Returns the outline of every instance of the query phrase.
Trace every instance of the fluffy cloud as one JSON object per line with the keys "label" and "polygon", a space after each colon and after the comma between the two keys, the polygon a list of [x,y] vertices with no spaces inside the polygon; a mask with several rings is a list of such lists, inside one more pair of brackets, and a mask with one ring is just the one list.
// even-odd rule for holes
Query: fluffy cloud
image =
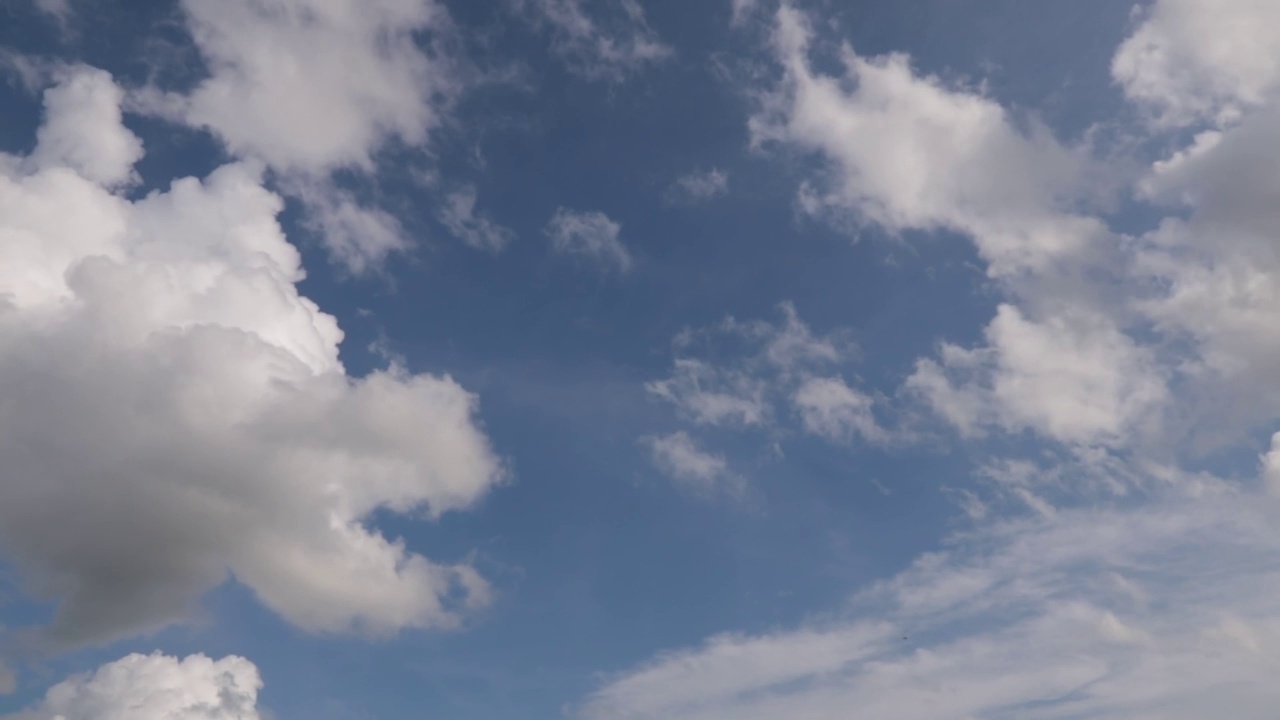
{"label": "fluffy cloud", "polygon": [[1248,110],[1271,101],[1280,77],[1280,59],[1274,51],[1280,40],[1280,6],[1268,0],[1157,0],[1146,8],[1140,26],[1121,46],[1113,58],[1112,73],[1129,98],[1151,109],[1160,124],[1179,125],[1198,122],[1229,123]]}
{"label": "fluffy cloud", "polygon": [[118,186],[134,179],[133,164],[143,156],[142,143],[122,126],[121,105],[124,93],[101,71],[80,68],[66,72],[63,82],[45,91],[44,96],[47,118],[38,131],[36,149],[27,161],[33,167],[61,165],[74,169],[85,178],[105,186]]}
{"label": "fluffy cloud", "polygon": [[1044,130],[1020,131],[1000,105],[976,93],[948,88],[938,79],[916,75],[903,54],[865,59],[846,46],[842,53],[844,76],[826,76],[811,68],[808,55],[813,36],[805,15],[785,4],[779,11],[774,41],[784,76],[780,84],[765,96],[761,111],[749,120],[754,144],[778,143],[820,155],[829,165],[829,179],[804,187],[801,203],[812,212],[855,212],[858,220],[872,222],[890,230],[950,230],[972,236],[993,277],[1039,270],[1089,252],[1106,229],[1097,220],[1070,211],[1090,172],[1086,153],[1061,147]]}
{"label": "fluffy cloud", "polygon": [[283,201],[262,186],[261,169],[245,162],[223,166],[205,179],[185,178],[135,201],[113,193],[107,181],[128,176],[126,130],[117,123],[93,128],[93,138],[70,139],[66,114],[107,117],[100,104],[119,95],[105,73],[80,68],[54,90],[41,139],[57,138],[57,149],[38,148],[27,158],[0,156],[0,441],[5,463],[0,484],[0,551],[17,566],[28,592],[59,604],[43,640],[56,648],[109,640],[183,619],[202,594],[233,575],[282,617],[310,631],[390,633],[403,627],[456,626],[466,609],[486,602],[487,585],[469,566],[436,564],[365,524],[374,511],[423,512],[432,517],[472,505],[501,478],[501,469],[475,419],[476,399],[447,377],[413,375],[395,366],[358,379],[347,375],[337,355],[342,334],[334,319],[297,292],[301,260],[275,221]]}
{"label": "fluffy cloud", "polygon": [[841,377],[812,377],[805,380],[792,396],[792,403],[800,414],[805,430],[813,434],[835,442],[848,443],[855,437],[874,442],[883,441],[888,436],[877,422],[873,410],[874,400],[864,393],[849,387]]}
{"label": "fluffy cloud", "polygon": [[594,18],[583,7],[583,0],[517,0],[517,5],[522,8],[540,25],[550,30],[554,50],[572,71],[588,79],[618,81],[650,64],[659,62],[672,55],[672,50],[660,40],[647,23],[643,9],[638,0],[620,0],[613,14]]}
{"label": "fluffy cloud", "polygon": [[575,257],[594,264],[605,270],[614,269],[625,274],[632,265],[631,255],[620,239],[621,225],[599,211],[577,211],[559,207],[545,227],[545,232],[551,240],[553,250],[558,253]]}
{"label": "fluffy cloud", "polygon": [[740,497],[744,489],[742,479],[729,470],[727,461],[723,456],[705,451],[685,432],[681,431],[664,436],[644,438],[641,443],[648,449],[655,466],[682,486],[698,495],[707,496],[722,492],[734,497]]}
{"label": "fluffy cloud", "polygon": [[1004,304],[986,329],[987,347],[970,351],[951,345],[943,346],[940,363],[929,359],[921,360],[906,386],[920,393],[940,415],[970,436],[989,423],[1012,432],[1029,429],[1065,443],[1114,445],[1125,443],[1168,397],[1155,357],[1117,329],[1108,318],[1085,312],[1056,314],[1041,322],[1030,321],[1016,306]]}
{"label": "fluffy cloud", "polygon": [[135,107],[215,134],[236,157],[262,163],[275,172],[281,189],[305,203],[312,227],[319,232],[336,259],[358,274],[376,269],[388,255],[411,246],[398,223],[384,212],[340,188],[333,180],[335,170],[353,170],[365,177],[377,172],[376,154],[391,140],[415,147],[424,146],[465,84],[448,40],[453,31],[447,11],[434,0],[279,0],[268,4],[249,0],[182,0],[186,24],[207,66],[208,76],[187,93],[165,93],[152,88],[137,92]]}
{"label": "fluffy cloud", "polygon": [[421,48],[415,35],[447,30],[448,15],[434,0],[281,0],[267,4],[245,0],[183,0],[188,26],[209,68],[209,76],[182,100],[186,121],[213,131],[238,156],[258,158],[283,171],[321,172],[348,165],[372,169],[372,153],[386,140],[393,137],[415,146],[425,141],[428,132],[440,122],[440,105],[458,89],[449,60]]}
{"label": "fluffy cloud", "polygon": [[451,232],[469,246],[492,252],[500,252],[515,238],[515,232],[495,222],[485,215],[476,211],[477,194],[474,186],[468,186],[447,195],[438,215],[441,222]]}
{"label": "fluffy cloud", "polygon": [[182,659],[156,653],[151,655],[134,654],[107,664],[88,674],[66,680],[49,689],[43,700],[18,714],[3,716],[7,720],[258,720],[265,716],[255,707],[262,684],[256,665],[243,658],[231,656],[215,661],[203,655],[195,655]]}

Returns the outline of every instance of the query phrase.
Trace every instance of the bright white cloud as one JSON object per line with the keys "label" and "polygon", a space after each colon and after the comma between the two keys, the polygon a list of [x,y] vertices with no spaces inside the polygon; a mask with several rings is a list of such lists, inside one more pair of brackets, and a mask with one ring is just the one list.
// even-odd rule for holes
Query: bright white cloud
{"label": "bright white cloud", "polygon": [[946,87],[939,79],[916,75],[903,54],[865,59],[846,46],[843,51],[844,76],[828,76],[815,71],[807,60],[812,33],[805,15],[785,4],[779,11],[774,41],[785,78],[765,98],[761,111],[749,121],[754,144],[780,143],[820,155],[831,166],[829,179],[805,187],[801,204],[813,212],[853,212],[859,221],[874,223],[894,232],[905,230],[950,230],[972,236],[993,277],[1039,270],[1089,252],[1106,229],[1096,220],[1065,209],[1082,187],[1089,166],[1085,153],[1063,148],[1044,131],[1020,132],[999,104],[974,92]]}
{"label": "bright white cloud", "polygon": [[411,145],[420,145],[441,119],[440,106],[454,94],[458,84],[448,59],[424,51],[415,35],[448,31],[448,14],[433,0],[280,0],[267,4],[250,0],[183,0],[188,26],[211,72],[183,103],[187,122],[213,130],[238,156],[262,159],[280,171],[324,172],[339,167],[356,166],[371,170],[373,154],[387,138],[397,138]]}
{"label": "bright white cloud", "polygon": [[874,400],[864,393],[849,387],[841,377],[812,377],[805,380],[793,394],[792,403],[800,415],[805,431],[838,443],[849,443],[854,437],[871,442],[881,442],[887,439],[887,432],[877,423],[873,410]]}
{"label": "bright white cloud", "polygon": [[1165,125],[1180,125],[1198,122],[1228,123],[1244,112],[1272,101],[1280,78],[1280,58],[1274,50],[1280,42],[1280,6],[1269,0],[1156,0],[1144,9],[1140,25],[1121,46],[1113,58],[1112,74],[1130,99],[1153,110],[1157,121]]}
{"label": "bright white cloud", "polygon": [[142,142],[123,126],[120,106],[124,94],[104,71],[81,67],[65,71],[64,81],[44,92],[46,117],[38,132],[36,149],[28,160],[32,166],[61,165],[74,169],[84,177],[102,185],[113,186],[125,184],[134,179],[133,164],[143,156]]}
{"label": "bright white cloud", "polygon": [[1167,391],[1154,357],[1103,317],[1086,313],[1065,313],[1051,316],[1042,322],[1031,321],[1015,306],[1004,304],[986,329],[987,347],[972,352],[949,344],[942,349],[941,362],[921,360],[906,387],[921,394],[941,415],[966,434],[972,434],[988,423],[1013,432],[1028,428],[1061,442],[1085,444],[1124,444],[1167,398]]}
{"label": "bright white cloud", "polygon": [[377,172],[376,154],[391,140],[423,148],[463,88],[462,72],[445,39],[454,32],[447,11],[435,0],[279,0],[267,3],[252,0],[181,0],[187,26],[207,66],[208,76],[188,94],[166,93],[150,88],[135,93],[135,108],[212,132],[238,158],[266,164],[276,175],[280,188],[303,202],[310,227],[318,231],[335,259],[359,274],[377,269],[389,255],[412,245],[392,216],[342,189],[332,180],[335,170],[353,170],[362,178]]}
{"label": "bright white cloud", "polygon": [[24,711],[4,716],[4,720],[259,720],[267,715],[257,709],[257,696],[263,685],[256,666],[244,658],[231,656],[216,661],[202,655],[194,655],[181,659],[156,653],[151,655],[134,654],[102,666],[92,673],[68,679],[50,688],[43,699]]}
{"label": "bright white cloud", "polygon": [[[374,511],[442,513],[471,506],[502,477],[501,467],[475,420],[476,399],[447,377],[413,375],[397,367],[353,379],[337,359],[341,329],[295,288],[304,270],[276,221],[283,201],[263,187],[260,169],[244,162],[223,166],[205,179],[177,179],[168,190],[130,201],[101,183],[128,171],[89,154],[36,151],[28,159],[4,156],[0,162],[0,390],[0,452],[6,457],[0,485],[0,552],[16,564],[28,592],[59,604],[44,639],[56,648],[105,641],[183,619],[201,595],[233,575],[273,610],[307,631],[390,633],[405,627],[455,626],[467,608],[486,602],[488,588],[470,566],[436,564],[365,524]],[[53,98],[72,96],[96,108],[104,92],[80,93],[83,84],[109,81],[87,68],[68,77]],[[51,103],[45,127],[77,127],[57,115],[80,111],[77,102]],[[95,137],[128,133],[118,125],[94,128]]]}
{"label": "bright white cloud", "polygon": [[605,7],[616,6],[616,11],[610,14],[602,13],[594,16],[585,9],[583,0],[517,0],[517,4],[551,32],[553,49],[572,71],[588,79],[618,81],[631,74],[671,56],[673,50],[662,42],[648,24],[642,7],[638,0],[620,0],[614,3],[599,4]]}
{"label": "bright white cloud", "polygon": [[471,247],[492,252],[500,252],[514,239],[515,233],[476,210],[477,192],[473,186],[468,186],[447,195],[438,213],[441,223],[453,234]]}
{"label": "bright white cloud", "polygon": [[699,495],[708,496],[723,492],[733,497],[740,497],[744,489],[742,479],[730,471],[726,460],[723,456],[705,451],[685,432],[681,431],[664,436],[643,438],[642,444],[647,448],[656,467],[683,487]]}
{"label": "bright white cloud", "polygon": [[729,189],[727,173],[715,168],[704,171],[695,171],[678,178],[668,190],[668,197],[675,202],[697,203],[702,202],[727,194]]}
{"label": "bright white cloud", "polygon": [[545,228],[545,232],[551,240],[553,250],[558,253],[575,257],[606,270],[615,270],[624,273],[632,266],[632,257],[620,238],[621,225],[600,211],[577,211],[561,207],[557,209]]}

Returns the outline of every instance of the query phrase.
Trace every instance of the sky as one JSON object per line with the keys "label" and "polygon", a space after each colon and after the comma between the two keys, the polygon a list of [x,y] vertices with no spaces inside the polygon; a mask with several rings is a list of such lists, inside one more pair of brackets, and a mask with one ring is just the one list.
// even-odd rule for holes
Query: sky
{"label": "sky", "polygon": [[1272,718],[1280,696],[1280,125],[1280,5],[1269,0],[914,0],[0,0],[0,720],[1016,720]]}

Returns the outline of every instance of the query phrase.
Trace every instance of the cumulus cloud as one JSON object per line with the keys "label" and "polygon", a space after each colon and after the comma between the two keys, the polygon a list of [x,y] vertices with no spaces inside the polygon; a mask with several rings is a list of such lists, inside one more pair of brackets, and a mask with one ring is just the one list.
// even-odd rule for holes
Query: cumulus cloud
{"label": "cumulus cloud", "polygon": [[447,195],[438,213],[438,217],[448,230],[470,247],[493,252],[500,252],[514,239],[515,233],[476,210],[477,192],[473,186],[467,186]]}
{"label": "cumulus cloud", "polygon": [[553,250],[557,253],[572,256],[595,265],[604,270],[616,270],[625,274],[632,266],[632,257],[620,239],[621,225],[600,211],[577,211],[561,207],[557,209],[545,227],[545,232],[551,240]]}
{"label": "cumulus cloud", "polygon": [[1043,322],[1029,321],[1015,305],[1003,304],[986,330],[988,346],[974,351],[945,344],[939,361],[923,359],[907,382],[907,388],[919,392],[935,410],[965,434],[973,434],[984,425],[996,424],[1013,433],[1027,428],[1065,443],[1116,445],[1126,443],[1169,395],[1154,355],[1115,328],[1109,319],[1086,313],[1060,313]]}
{"label": "cumulus cloud", "polygon": [[792,396],[792,402],[799,413],[806,431],[834,442],[847,443],[856,437],[867,441],[876,442],[886,440],[887,434],[878,423],[873,412],[874,400],[866,394],[849,387],[843,379],[838,377],[812,377],[805,380]]}
{"label": "cumulus cloud", "polygon": [[709,496],[719,493],[725,493],[732,497],[740,497],[743,491],[743,480],[731,472],[724,456],[704,451],[686,432],[680,431],[668,435],[643,438],[641,443],[648,449],[652,461],[656,467],[683,487],[698,495]]}
{"label": "cumulus cloud", "polygon": [[415,35],[445,30],[448,15],[434,0],[284,0],[267,4],[246,0],[182,0],[188,26],[209,68],[209,76],[182,101],[186,121],[211,130],[238,156],[258,158],[278,169],[317,172],[352,166],[372,169],[372,153],[391,137],[412,145],[421,144],[441,119],[440,105],[458,89],[449,61],[421,47]]}
{"label": "cumulus cloud", "polygon": [[34,167],[57,164],[74,169],[85,178],[105,186],[119,186],[135,179],[133,165],[144,155],[141,141],[123,126],[121,108],[123,93],[104,71],[81,67],[64,72],[64,81],[44,91],[45,121],[38,130],[36,149],[27,161]]}
{"label": "cumulus cloud", "polygon": [[667,195],[672,202],[695,203],[703,202],[727,194],[729,189],[727,173],[716,168],[704,171],[695,171],[678,178],[668,190]]}
{"label": "cumulus cloud", "polygon": [[[474,505],[503,474],[476,419],[476,398],[448,377],[417,375],[395,366],[358,378],[348,376],[337,355],[342,333],[335,320],[298,292],[301,259],[276,222],[283,200],[263,187],[261,167],[233,162],[203,179],[185,178],[135,201],[114,192],[109,183],[129,173],[119,145],[67,139],[77,125],[60,114],[98,113],[104,97],[119,97],[104,73],[80,68],[54,90],[40,141],[57,137],[58,149],[38,148],[26,158],[0,156],[0,436],[0,551],[16,565],[28,593],[57,603],[57,614],[40,639],[54,649],[110,640],[184,619],[202,594],[233,576],[285,619],[309,631],[387,634],[406,627],[450,627],[487,598],[486,583],[467,565],[437,564],[366,524],[375,511],[438,515]],[[117,123],[92,129],[95,137],[121,138],[129,132]]]}
{"label": "cumulus cloud", "polygon": [[202,655],[193,655],[182,659],[157,653],[150,655],[134,654],[104,665],[93,672],[68,679],[50,688],[43,699],[25,710],[3,717],[7,720],[257,720],[266,716],[257,709],[258,694],[263,685],[255,665],[242,657],[230,656],[216,661]]}
{"label": "cumulus cloud", "polygon": [[904,54],[865,58],[846,45],[841,53],[845,74],[828,76],[812,69],[808,56],[813,37],[807,16],[786,4],[778,12],[774,43],[784,79],[765,96],[760,111],[749,120],[754,145],[780,144],[816,154],[828,164],[828,176],[806,186],[801,195],[802,206],[816,213],[853,211],[857,219],[892,230],[950,230],[972,236],[993,277],[1038,270],[1089,252],[1106,230],[1097,219],[1075,213],[1070,209],[1090,168],[1086,153],[1061,146],[1043,129],[1022,132],[999,104],[971,91],[946,87],[940,79],[916,75]]}
{"label": "cumulus cloud", "polygon": [[647,22],[643,8],[637,0],[625,0],[601,5],[617,8],[615,12],[591,14],[583,6],[585,0],[517,0],[517,4],[538,24],[551,32],[553,50],[562,58],[570,70],[588,79],[597,80],[619,81],[649,65],[662,61],[673,54],[672,49],[663,43]]}
{"label": "cumulus cloud", "polygon": [[1159,124],[1175,126],[1198,122],[1229,123],[1248,110],[1272,101],[1280,78],[1280,60],[1274,50],[1280,40],[1280,6],[1267,0],[1158,0],[1146,7],[1138,27],[1113,56],[1112,74],[1130,99],[1151,110]]}
{"label": "cumulus cloud", "polygon": [[187,93],[169,93],[150,88],[136,92],[135,108],[211,132],[238,158],[264,163],[277,174],[282,189],[305,203],[307,214],[336,259],[357,273],[376,269],[389,254],[409,248],[410,242],[390,216],[338,187],[332,173],[346,169],[366,178],[377,173],[376,154],[392,140],[413,147],[424,147],[465,85],[459,62],[450,48],[451,21],[444,7],[434,0],[283,0],[266,4],[252,0],[182,0],[187,27],[208,69],[208,76]]}

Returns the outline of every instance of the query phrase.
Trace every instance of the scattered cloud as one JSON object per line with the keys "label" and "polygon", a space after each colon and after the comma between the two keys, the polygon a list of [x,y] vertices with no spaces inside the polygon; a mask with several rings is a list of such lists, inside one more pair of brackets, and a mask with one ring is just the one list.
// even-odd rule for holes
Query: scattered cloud
{"label": "scattered cloud", "polygon": [[667,195],[668,199],[674,202],[691,203],[699,203],[726,195],[729,191],[728,173],[715,168],[705,171],[694,171],[677,179],[668,190]]}
{"label": "scattered cloud", "polygon": [[466,186],[447,195],[438,213],[441,223],[452,233],[470,247],[496,253],[502,251],[515,237],[515,232],[495,222],[484,214],[476,212],[477,192],[473,186]]}
{"label": "scattered cloud", "polygon": [[[40,629],[35,641],[52,650],[105,642],[185,619],[202,594],[234,576],[270,608],[306,631],[387,634],[408,627],[452,627],[488,597],[486,584],[469,565],[437,564],[371,529],[366,520],[378,510],[434,516],[471,506],[501,479],[504,471],[475,419],[476,398],[447,376],[413,375],[395,365],[359,378],[348,376],[337,355],[342,333],[334,319],[298,292],[301,259],[276,222],[283,200],[263,186],[261,168],[245,162],[225,165],[203,179],[184,178],[136,200],[117,193],[111,183],[129,177],[136,143],[103,104],[120,96],[107,74],[81,67],[52,90],[39,146],[28,156],[0,160],[0,321],[0,394],[0,451],[6,459],[0,490],[0,550],[14,563],[26,591],[58,606],[51,626]],[[103,121],[77,138],[84,115]]]}
{"label": "scattered cloud", "polygon": [[626,0],[600,5],[617,8],[612,14],[601,10],[594,16],[584,9],[584,0],[516,0],[516,4],[540,25],[550,30],[553,49],[564,61],[571,71],[587,79],[618,82],[648,66],[662,61],[673,55],[672,49],[663,43],[647,22],[643,8],[637,0]]}
{"label": "scattered cloud", "polygon": [[856,437],[868,442],[881,442],[887,439],[887,432],[877,423],[873,410],[874,400],[866,394],[849,387],[841,377],[812,377],[805,380],[792,396],[792,403],[800,414],[804,428],[808,432],[836,443],[847,443]]}
{"label": "scattered cloud", "polygon": [[41,701],[16,714],[3,716],[4,720],[122,720],[260,720],[268,715],[257,708],[258,694],[263,685],[256,666],[244,658],[231,656],[215,661],[201,654],[178,658],[157,653],[150,655],[134,654],[104,665],[93,672],[65,680],[52,687]]}
{"label": "scattered cloud", "polygon": [[[845,75],[819,74],[807,61],[813,25],[788,4],[779,11],[775,45],[784,76],[752,123],[757,142],[814,152],[828,163],[801,193],[815,211],[842,210],[890,230],[951,230],[971,238],[1002,300],[976,348],[944,343],[935,358],[923,358],[905,386],[965,436],[997,431],[1029,441],[1034,458],[988,458],[977,471],[983,487],[957,493],[973,523],[896,575],[863,590],[836,612],[791,630],[714,637],[699,646],[666,652],[609,680],[578,709],[583,718],[682,720],[875,717],[889,720],[993,718],[1267,718],[1280,698],[1273,677],[1280,652],[1279,576],[1273,559],[1280,546],[1276,435],[1256,474],[1185,470],[1188,458],[1203,466],[1204,447],[1239,449],[1273,428],[1280,406],[1274,358],[1280,347],[1274,308],[1280,295],[1280,256],[1274,251],[1280,100],[1275,94],[1274,7],[1271,3],[1158,0],[1146,7],[1114,58],[1113,74],[1135,106],[1154,113],[1149,147],[1179,147],[1136,178],[1118,168],[1140,202],[1166,216],[1134,235],[1114,232],[1082,202],[1077,185],[1092,172],[1086,148],[1067,148],[1041,129],[1014,122],[991,98],[914,73],[904,55],[865,59],[844,48]],[[866,406],[855,390],[845,404],[855,420]],[[813,372],[800,385],[839,382]],[[829,416],[809,418],[822,430]],[[833,383],[824,397],[842,397]]]}
{"label": "scattered cloud", "polygon": [[921,557],[911,568],[859,595],[841,619],[760,635],[721,635],[698,647],[669,652],[608,682],[583,704],[581,717],[617,720],[680,720],[873,717],[888,720],[963,720],[974,717],[1195,719],[1216,713],[1242,718],[1267,718],[1280,695],[1271,679],[1280,645],[1280,619],[1271,600],[1280,583],[1271,558],[1280,542],[1274,528],[1280,509],[1273,500],[1227,490],[1209,497],[1172,493],[1137,510],[1083,508],[1055,515],[1004,521],[960,538],[946,551]]}
{"label": "scattered cloud", "polygon": [[454,30],[446,9],[434,0],[282,0],[268,4],[247,0],[182,0],[186,24],[210,74],[189,93],[171,93],[148,87],[134,94],[134,108],[213,133],[235,157],[264,164],[281,178],[280,187],[299,199],[336,260],[358,273],[377,269],[389,254],[411,248],[411,242],[386,212],[357,201],[333,181],[335,171],[354,171],[365,178],[377,173],[375,154],[393,140],[411,147],[424,147],[467,83],[448,41]]}
{"label": "scattered cloud", "polygon": [[786,4],[779,11],[773,43],[784,74],[780,84],[764,95],[760,111],[749,120],[753,143],[758,146],[778,144],[817,154],[828,163],[828,173],[802,190],[802,206],[815,213],[854,212],[856,221],[873,223],[890,231],[947,229],[972,236],[992,276],[1001,277],[1060,264],[1090,251],[1106,232],[1099,220],[1070,212],[1069,203],[1083,191],[1089,165],[1087,153],[1062,147],[1042,128],[1023,134],[1000,105],[976,93],[946,86],[940,79],[915,75],[905,54],[864,59],[846,45],[841,52],[846,74],[829,76],[813,70],[807,57],[813,36],[807,16]]}
{"label": "scattered cloud", "polygon": [[658,469],[687,490],[701,496],[708,497],[721,493],[740,499],[744,490],[743,479],[731,472],[724,456],[704,451],[686,432],[680,431],[668,435],[643,438],[641,443],[648,449],[652,461]]}
{"label": "scattered cloud", "polygon": [[[854,347],[838,332],[825,336],[815,336],[789,302],[780,305],[781,321],[777,323],[762,321],[745,322],[730,318],[713,327],[683,332],[674,342],[676,353],[671,377],[647,383],[646,388],[651,395],[670,403],[686,418],[698,425],[770,428],[785,414],[778,411],[778,404],[793,402],[803,385],[816,379],[811,375],[853,359]],[[805,394],[805,402],[820,403],[813,389]],[[694,351],[706,352],[706,357],[694,357]],[[728,358],[717,362],[715,355]]]}
{"label": "scattered cloud", "polygon": [[624,273],[630,270],[632,263],[631,255],[620,239],[621,225],[600,211],[577,211],[561,207],[557,209],[545,228],[545,232],[551,240],[553,250],[558,253],[575,257],[594,264],[605,270],[615,270]]}

